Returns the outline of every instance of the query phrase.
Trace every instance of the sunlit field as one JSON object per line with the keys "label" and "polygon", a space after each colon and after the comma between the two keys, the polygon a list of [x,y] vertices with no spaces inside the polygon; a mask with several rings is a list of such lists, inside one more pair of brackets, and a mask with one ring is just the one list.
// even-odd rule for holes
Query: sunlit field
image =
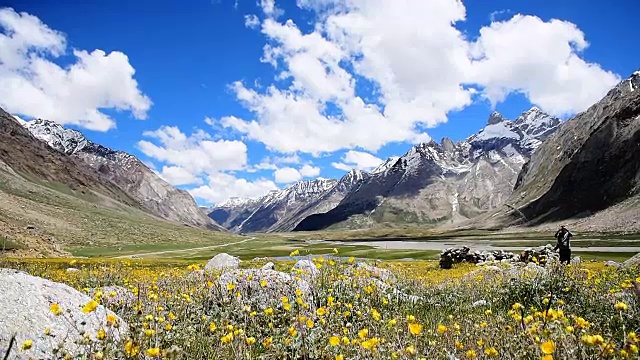
{"label": "sunlit field", "polygon": [[[293,269],[294,260],[276,262],[276,270],[293,274],[297,279],[284,286],[248,268],[260,268],[265,262],[242,262],[242,274],[231,281],[221,282],[221,272],[202,272],[205,262],[114,259],[5,260],[1,267],[21,269],[31,274],[67,284],[94,297],[82,310],[91,314],[99,303],[113,310],[128,326],[112,316],[104,319],[104,328],[80,341],[84,350],[83,359],[439,359],[621,359],[638,358],[639,302],[632,283],[640,280],[640,270],[618,270],[604,266],[601,262],[585,262],[567,267],[549,265],[547,271],[537,267],[526,269],[483,269],[462,263],[449,270],[441,270],[435,261],[382,262],[369,264],[392,271],[393,277],[384,272],[357,270],[355,258],[309,257],[320,270],[317,276]],[[67,316],[63,306],[52,304],[49,310],[58,316]],[[16,346],[13,351],[29,354],[29,341]],[[80,271],[66,271],[70,266]],[[260,285],[245,286],[253,281]]]}

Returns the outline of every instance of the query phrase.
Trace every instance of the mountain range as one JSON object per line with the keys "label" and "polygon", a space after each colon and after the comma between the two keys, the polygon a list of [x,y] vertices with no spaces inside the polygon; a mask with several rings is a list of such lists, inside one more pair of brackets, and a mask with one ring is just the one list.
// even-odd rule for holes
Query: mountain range
{"label": "mountain range", "polygon": [[[27,197],[32,204],[43,203],[51,214],[28,214],[30,219],[40,216],[52,226],[58,226],[60,208],[69,204],[69,194],[83,202],[81,208],[110,221],[153,218],[198,229],[240,233],[372,228],[404,225],[421,227],[468,228],[542,227],[564,221],[593,231],[640,231],[640,116],[640,72],[636,72],[609,91],[603,99],[565,122],[533,107],[511,121],[497,112],[491,113],[484,127],[464,140],[455,142],[448,138],[414,145],[404,155],[391,157],[370,172],[351,170],[339,179],[318,179],[298,182],[255,199],[234,198],[206,209],[200,208],[188,192],[173,187],[133,155],[108,148],[87,139],[82,133],[43,119],[24,121],[0,109],[0,196],[5,202]],[[75,221],[91,222],[80,212],[74,210],[74,218],[54,234],[65,234],[66,229],[74,230]],[[11,205],[11,220],[0,212],[0,223],[2,227],[21,216],[19,211],[24,205]],[[145,232],[133,234],[142,237],[155,226],[166,229],[152,219],[144,225]],[[76,240],[102,236],[100,230],[90,230]],[[122,211],[115,218],[104,208]],[[50,191],[54,191],[61,199],[53,201]],[[104,225],[100,221],[91,225],[98,229]],[[43,186],[50,190],[37,192]]]}
{"label": "mountain range", "polygon": [[523,165],[539,145],[557,129],[561,121],[534,107],[525,112],[512,122],[496,112],[491,114],[485,127],[462,142],[454,143],[451,139],[443,138],[439,144],[433,141],[413,146],[405,155],[389,158],[371,173],[353,170],[337,181],[322,179],[299,182],[281,190],[274,191],[258,199],[233,199],[211,208],[210,217],[233,232],[278,231],[306,231],[330,228],[352,228],[371,227],[383,223],[405,223],[429,225],[468,219],[502,205],[511,193]]}
{"label": "mountain range", "polygon": [[132,198],[137,206],[163,219],[191,226],[206,228],[213,230],[226,231],[203,213],[188,192],[175,188],[161,178],[136,157],[125,152],[114,150],[88,140],[83,134],[78,131],[66,128],[52,121],[40,119],[25,121],[16,117],[17,121],[37,139],[45,143],[60,154],[74,160],[79,160],[84,164],[88,165],[102,181],[107,181]]}

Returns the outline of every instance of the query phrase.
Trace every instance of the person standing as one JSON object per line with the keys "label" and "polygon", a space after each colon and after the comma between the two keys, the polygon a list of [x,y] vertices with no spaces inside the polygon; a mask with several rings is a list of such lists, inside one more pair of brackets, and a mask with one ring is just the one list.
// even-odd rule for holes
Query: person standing
{"label": "person standing", "polygon": [[569,264],[571,260],[571,247],[570,240],[573,235],[563,224],[560,229],[556,232],[554,236],[557,240],[557,243],[554,250],[559,250],[560,262]]}

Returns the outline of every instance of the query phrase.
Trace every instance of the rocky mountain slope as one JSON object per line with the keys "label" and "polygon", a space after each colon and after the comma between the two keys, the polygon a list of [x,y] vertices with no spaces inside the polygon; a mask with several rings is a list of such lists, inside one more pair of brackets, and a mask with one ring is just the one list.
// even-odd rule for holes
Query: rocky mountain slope
{"label": "rocky mountain slope", "polygon": [[145,165],[136,157],[127,153],[114,150],[92,142],[79,132],[71,129],[67,129],[56,123],[48,120],[37,119],[27,122],[21,121],[22,125],[31,132],[31,134],[62,154],[67,155],[69,159],[80,160],[87,164],[103,177],[116,185],[149,212],[164,219],[192,226],[201,227],[217,230],[225,230],[200,211],[192,196],[185,191],[177,189],[162,179]]}
{"label": "rocky mountain slope", "polygon": [[[538,225],[549,222],[566,221],[579,222],[581,227],[606,230],[617,229],[640,229],[640,140],[640,71],[636,71],[630,78],[624,80],[611,90],[605,97],[585,111],[564,123],[538,150],[524,167],[517,181],[517,187],[505,207],[492,216],[492,221],[484,224],[499,226],[517,224],[524,225]],[[624,225],[619,222],[626,218]]]}
{"label": "rocky mountain slope", "polygon": [[520,115],[515,121],[509,121],[496,112],[492,113],[485,128],[462,142],[456,143],[445,137],[440,143],[432,142],[416,145],[395,161],[388,161],[368,177],[361,185],[349,192],[336,207],[326,212],[309,216],[297,225],[294,230],[305,231],[339,227],[357,228],[374,226],[379,223],[407,223],[429,225],[462,221],[502,205],[511,194],[521,169],[533,152],[560,125],[560,120],[546,114],[535,107]]}
{"label": "rocky mountain slope", "polygon": [[136,206],[137,202],[112,182],[103,178],[96,172],[88,167],[79,159],[66,156],[54,150],[31,134],[28,130],[23,127],[19,121],[0,108],[0,170],[15,177],[20,177],[54,186],[56,184],[63,184],[72,190],[80,194],[97,196],[101,202],[118,206],[129,205]]}

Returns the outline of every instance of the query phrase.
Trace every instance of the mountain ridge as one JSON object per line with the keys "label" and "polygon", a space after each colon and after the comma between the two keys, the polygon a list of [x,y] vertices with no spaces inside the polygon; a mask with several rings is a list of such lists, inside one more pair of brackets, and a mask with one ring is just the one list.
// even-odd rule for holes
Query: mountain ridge
{"label": "mountain ridge", "polygon": [[19,123],[27,129],[35,137],[66,156],[79,159],[110,180],[133,198],[145,209],[155,215],[166,220],[177,222],[190,226],[201,227],[219,231],[227,230],[217,224],[199,209],[194,199],[185,191],[174,187],[160,177],[135,156],[125,152],[112,149],[88,140],[80,131],[66,128],[50,120],[36,119],[29,121],[18,119]]}
{"label": "mountain ridge", "polygon": [[[251,228],[257,231],[319,230],[345,222],[353,222],[347,227],[363,227],[374,226],[378,223],[400,221],[433,224],[443,221],[456,221],[469,218],[498,206],[509,196],[516,182],[519,171],[536,147],[560,124],[560,120],[550,116],[534,106],[512,121],[507,119],[497,112],[490,114],[486,127],[456,144],[445,136],[440,143],[433,141],[412,146],[403,156],[391,156],[369,173],[352,169],[335,184],[350,183],[339,191],[333,189],[303,205],[297,203],[286,212],[288,219],[279,218],[278,224],[263,228]],[[255,210],[256,203],[269,209],[267,195],[255,200],[238,199],[211,208],[213,218],[232,231],[239,231],[238,222],[228,223],[230,213],[245,216]],[[417,197],[425,201],[412,202],[410,197]]]}

